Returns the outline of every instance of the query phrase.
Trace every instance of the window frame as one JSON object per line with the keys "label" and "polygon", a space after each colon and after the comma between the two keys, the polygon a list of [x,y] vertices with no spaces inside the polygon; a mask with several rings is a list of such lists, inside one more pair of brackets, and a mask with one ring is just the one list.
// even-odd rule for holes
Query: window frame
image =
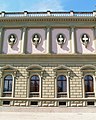
{"label": "window frame", "polygon": [[[57,92],[60,93],[67,93],[67,83],[67,79],[65,75],[58,75],[57,80]],[[59,92],[58,89],[58,82],[60,82],[60,84],[62,84],[62,82],[64,86],[64,83],[66,80],[66,89],[65,87],[66,90],[66,91],[64,90],[63,92],[63,90]],[[60,79],[59,81],[59,76],[60,77],[63,76],[65,78],[62,80]],[[60,86],[61,86],[61,85],[60,85]],[[64,87],[63,87],[63,88],[64,88]]]}
{"label": "window frame", "polygon": [[[83,87],[83,97],[86,98],[87,96],[88,95],[93,94],[95,97],[96,92],[95,94],[95,76],[91,73],[86,73],[85,75],[84,73],[83,79],[83,83],[82,81]],[[85,89],[85,79],[84,81],[85,76],[88,76],[86,75],[92,76],[93,80],[93,92],[86,92]],[[90,97],[89,95],[88,97]]]}
{"label": "window frame", "polygon": [[[2,79],[2,97],[4,97],[3,94],[5,93],[8,94],[6,93],[11,93],[11,96],[9,97],[14,97],[15,84],[14,74],[11,72],[7,72],[6,74],[5,72]],[[4,78],[9,75],[12,76],[12,80],[13,78],[12,83],[12,92],[5,92],[3,91],[4,89]],[[6,97],[6,96],[5,95],[5,97]]]}
{"label": "window frame", "polygon": [[[59,75],[63,75],[66,76],[67,80],[67,98],[71,97],[70,96],[69,92],[70,94],[70,89],[68,88],[70,88],[69,84],[70,78],[70,74],[72,70],[66,66],[62,64],[58,66],[54,69],[53,69],[55,77],[54,76],[55,82],[55,98],[59,98],[57,96],[57,78]],[[69,103],[70,102],[67,102],[67,106]],[[58,103],[58,105],[59,105],[59,104]]]}
{"label": "window frame", "polygon": [[[36,89],[33,91],[31,91],[31,82],[34,81],[36,85],[37,80],[39,85],[40,85],[40,80],[40,79],[38,75],[32,75],[30,78],[30,94],[31,92],[34,93],[39,93],[39,87],[41,86],[38,87],[38,91],[36,91],[37,86],[33,87],[34,88]],[[32,81],[32,77],[35,77],[34,76],[39,78],[37,79],[33,79]]]}
{"label": "window frame", "polygon": [[[69,98],[69,76],[65,73],[64,75],[64,72],[61,72],[57,74],[55,81],[55,98],[58,98],[58,94],[61,93],[65,93],[63,92],[58,92],[57,83],[58,85],[57,80],[57,78],[61,75],[65,76],[66,78],[67,83],[66,81],[67,85],[66,87],[67,87],[66,95],[67,93],[66,97]],[[62,98],[61,96],[60,98]]]}
{"label": "window frame", "polygon": [[[6,75],[4,78],[4,80],[3,83],[4,81],[3,88],[3,93],[10,93],[8,92],[12,93],[12,86],[13,80],[12,75],[8,74],[10,75]],[[7,90],[5,90],[5,85],[7,81]],[[11,83],[11,90],[9,89],[10,87],[10,81]],[[9,79],[6,77],[11,76],[11,78]]]}
{"label": "window frame", "polygon": [[37,96],[41,98],[42,94],[41,93],[41,78],[40,74],[36,73],[31,73],[28,79],[28,87],[27,91],[28,89],[27,96],[28,97],[30,97],[30,93],[33,93],[31,92],[30,91],[30,81],[31,77],[35,75],[38,76],[39,80],[39,92],[32,92],[35,94],[39,93],[39,96]]}
{"label": "window frame", "polygon": [[[84,76],[84,86],[87,83],[87,85],[85,86],[85,93],[90,93],[90,92],[94,92],[94,80],[93,80],[93,76],[90,75],[86,75]],[[91,84],[92,85],[92,91],[91,91],[91,88],[90,87],[88,87],[88,84],[90,86],[90,81],[92,81],[92,84]],[[89,79],[85,79],[85,77],[90,76],[92,78],[92,80],[89,80]],[[87,91],[86,91],[86,88],[87,88]],[[87,87],[86,87],[87,86]]]}
{"label": "window frame", "polygon": [[41,66],[37,64],[33,64],[27,67],[29,68],[26,69],[28,73],[28,77],[27,88],[27,96],[29,99],[30,95],[30,88],[29,90],[30,86],[30,80],[31,76],[36,75],[38,75],[40,80],[39,85],[40,86],[39,89],[39,95],[40,99],[42,96],[42,92],[41,94],[42,88],[41,90],[42,80],[42,76],[43,70],[42,66]]}

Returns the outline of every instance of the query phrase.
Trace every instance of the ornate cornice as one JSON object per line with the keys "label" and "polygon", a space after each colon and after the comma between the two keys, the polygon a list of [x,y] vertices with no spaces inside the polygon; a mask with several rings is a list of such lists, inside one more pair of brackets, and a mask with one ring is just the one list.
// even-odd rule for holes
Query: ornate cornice
{"label": "ornate cornice", "polygon": [[2,17],[0,18],[0,22],[65,22],[63,21],[68,22],[72,21],[75,22],[80,22],[84,21],[91,22],[89,21],[94,22],[96,21],[96,17],[94,16],[95,17],[92,16],[88,17],[90,16],[85,17],[87,16],[83,17],[79,16],[78,17],[74,16],[62,16],[64,17],[58,16],[59,17],[53,16],[48,16],[40,17],[42,16],[38,17],[30,17],[26,16],[28,17]]}
{"label": "ornate cornice", "polygon": [[19,59],[28,58],[26,59],[37,58],[39,61],[39,57],[41,60],[42,58],[46,59],[51,58],[58,58],[56,59],[61,58],[71,58],[82,59],[83,58],[87,60],[90,59],[96,59],[96,54],[0,54],[0,59]]}

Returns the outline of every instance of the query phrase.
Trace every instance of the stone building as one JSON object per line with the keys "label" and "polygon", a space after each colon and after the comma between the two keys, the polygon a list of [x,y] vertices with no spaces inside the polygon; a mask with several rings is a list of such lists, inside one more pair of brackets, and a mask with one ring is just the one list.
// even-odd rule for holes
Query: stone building
{"label": "stone building", "polygon": [[74,106],[78,107],[83,106],[96,105],[96,11],[90,12],[72,12],[74,11],[66,12],[49,12],[51,11],[43,12],[29,12],[26,11],[22,12],[1,12],[0,15],[0,106],[6,105],[15,106],[40,106],[44,107],[63,106],[73,107]]}

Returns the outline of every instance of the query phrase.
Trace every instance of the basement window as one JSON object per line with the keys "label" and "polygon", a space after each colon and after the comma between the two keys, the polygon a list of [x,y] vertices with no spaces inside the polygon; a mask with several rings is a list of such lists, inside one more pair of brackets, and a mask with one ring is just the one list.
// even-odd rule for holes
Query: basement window
{"label": "basement window", "polygon": [[31,101],[30,105],[35,106],[39,105],[38,104],[38,102],[36,101]]}
{"label": "basement window", "polygon": [[90,106],[94,106],[94,102],[92,101],[89,102],[88,100],[87,105]]}
{"label": "basement window", "polygon": [[59,106],[66,106],[66,102],[59,102]]}
{"label": "basement window", "polygon": [[3,101],[3,105],[10,105],[10,101]]}

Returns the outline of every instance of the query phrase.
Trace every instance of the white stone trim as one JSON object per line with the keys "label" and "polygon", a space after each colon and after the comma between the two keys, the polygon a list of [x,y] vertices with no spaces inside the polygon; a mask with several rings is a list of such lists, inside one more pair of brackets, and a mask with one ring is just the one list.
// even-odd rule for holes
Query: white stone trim
{"label": "white stone trim", "polygon": [[55,98],[57,98],[57,93],[58,95],[57,88],[57,80],[58,76],[63,75],[66,77],[67,81],[67,98],[69,98],[69,76],[65,75],[67,74],[62,73],[58,73],[55,79]]}
{"label": "white stone trim", "polygon": [[46,51],[48,55],[50,52],[50,28],[47,28],[47,34],[46,47]]}
{"label": "white stone trim", "polygon": [[0,53],[2,53],[2,40],[3,28],[0,28]]}
{"label": "white stone trim", "polygon": [[96,89],[95,85],[96,87],[95,83],[96,84],[95,80],[95,76],[91,73],[85,73],[83,77],[82,78],[83,82],[82,80],[83,90],[83,97],[85,97],[85,86],[84,77],[88,75],[92,76],[93,78],[93,84],[95,96],[96,98],[96,90],[94,89]]}
{"label": "white stone trim", "polygon": [[6,73],[4,73],[2,79],[2,93],[3,95],[4,83],[4,79],[7,75],[11,75],[13,79],[12,82],[12,96],[10,97],[14,97],[14,91],[15,87],[14,89],[15,85],[15,79],[13,74],[15,73],[8,72]]}
{"label": "white stone trim", "polygon": [[24,45],[25,41],[26,33],[26,29],[25,26],[22,30],[21,42],[21,46],[20,49],[21,47],[20,51],[22,55],[25,51],[24,48],[25,50],[25,43]]}
{"label": "white stone trim", "polygon": [[72,50],[72,54],[75,54],[76,50],[75,52],[75,28],[73,26],[71,29],[71,44]]}

